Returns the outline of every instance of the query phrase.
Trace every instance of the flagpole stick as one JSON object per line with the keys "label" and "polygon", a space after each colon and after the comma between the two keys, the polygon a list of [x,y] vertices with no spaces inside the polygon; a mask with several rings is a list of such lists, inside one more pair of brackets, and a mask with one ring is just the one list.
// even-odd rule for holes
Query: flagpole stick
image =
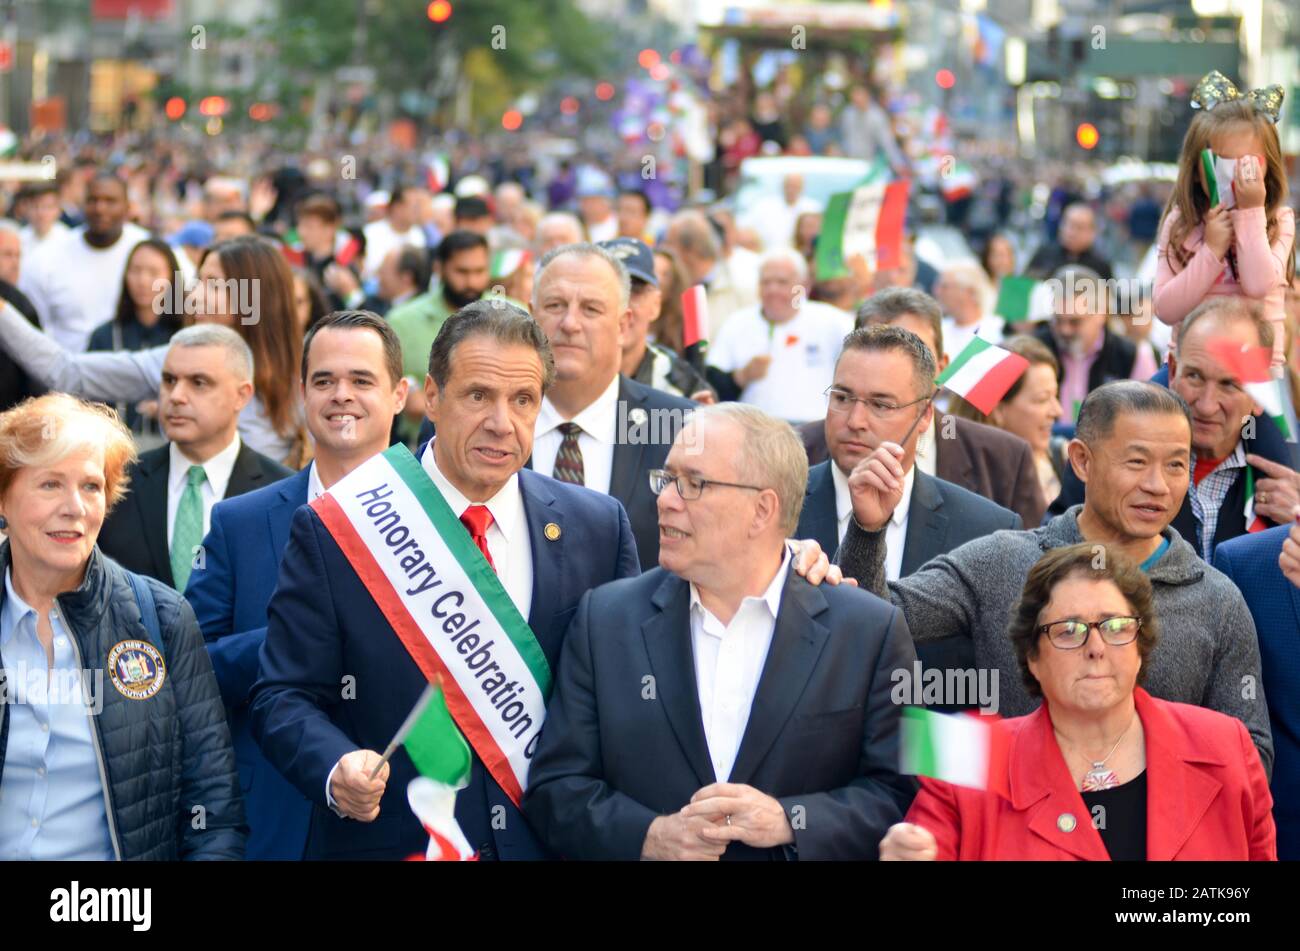
{"label": "flagpole stick", "polygon": [[[916,430],[920,422],[925,417],[925,409],[923,408],[911,425],[905,435],[899,442],[900,446],[905,447],[906,443],[911,437]],[[927,405],[932,404],[942,389],[936,386],[930,397],[926,401]]]}
{"label": "flagpole stick", "polygon": [[380,760],[369,774],[368,778],[372,780],[375,779],[378,773],[382,768],[385,763],[387,763],[399,745],[395,737],[387,746]]}

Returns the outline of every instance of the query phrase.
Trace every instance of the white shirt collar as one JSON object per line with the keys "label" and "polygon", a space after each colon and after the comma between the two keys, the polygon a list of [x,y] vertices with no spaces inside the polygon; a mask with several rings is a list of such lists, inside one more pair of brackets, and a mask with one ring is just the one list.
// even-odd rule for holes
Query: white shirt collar
{"label": "white shirt collar", "polygon": [[[216,499],[224,498],[234,465],[241,449],[241,441],[237,432],[231,443],[203,463],[199,463],[204,469],[207,481]],[[191,466],[196,464],[184,456],[177,445],[173,442],[169,444],[170,469],[169,474],[169,484],[172,489],[182,491],[186,485],[188,471]]]}
{"label": "white shirt collar", "polygon": [[917,437],[914,468],[919,468],[928,475],[935,475],[937,463],[937,442],[936,433],[937,425],[941,423],[941,414],[936,410],[932,423]]}
{"label": "white shirt collar", "polygon": [[4,580],[6,597],[2,612],[0,612],[0,635],[4,640],[0,642],[5,642],[16,631],[19,624],[29,613],[35,613],[35,609],[26,603],[17,593],[12,582],[12,568],[6,567]]}
{"label": "white shirt collar", "polygon": [[473,504],[482,504],[487,507],[496,526],[501,532],[507,543],[515,542],[522,533],[519,527],[523,524],[523,507],[517,471],[492,498],[482,503],[472,503],[441,473],[436,464],[433,448],[435,440],[431,440],[421,458],[422,465],[458,518]]}
{"label": "white shirt collar", "polygon": [[[830,466],[835,487],[837,520],[842,522],[852,513],[852,502],[846,476],[832,459]],[[913,488],[916,466],[914,463],[905,473],[903,497],[889,520],[897,527],[905,523],[910,507],[910,500]]]}
{"label": "white shirt collar", "polygon": [[584,433],[607,445],[615,445],[617,433],[618,397],[621,376],[616,373],[607,388],[590,404],[570,420],[566,420],[553,405],[547,397],[543,398],[535,429],[535,438],[551,432],[564,422],[570,421],[578,425]]}
{"label": "white shirt collar", "polygon": [[310,464],[308,476],[308,500],[309,504],[327,492],[319,476],[315,459]]}
{"label": "white shirt collar", "polygon": [[915,470],[915,464],[910,467],[905,475],[902,498],[891,516],[890,521],[895,527],[902,527],[906,522],[910,508],[910,502],[914,484]]}
{"label": "white shirt collar", "polygon": [[[783,544],[782,549],[783,554],[781,564],[761,597],[747,597],[741,602],[741,607],[750,602],[759,601],[765,604],[774,620],[778,615],[782,592],[791,566],[792,558],[790,546]],[[693,582],[689,584],[690,594],[690,608],[693,613],[698,606],[699,611],[708,612],[701,600],[697,586]]]}

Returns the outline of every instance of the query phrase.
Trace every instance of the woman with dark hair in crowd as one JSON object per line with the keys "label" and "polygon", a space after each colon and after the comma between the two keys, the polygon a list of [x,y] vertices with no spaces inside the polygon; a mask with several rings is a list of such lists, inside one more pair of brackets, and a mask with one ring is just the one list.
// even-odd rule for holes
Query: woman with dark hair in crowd
{"label": "woman with dark hair in crowd", "polygon": [[654,341],[684,357],[683,334],[683,317],[681,295],[688,287],[686,274],[676,254],[665,247],[655,247],[654,252],[656,277],[659,283],[662,300],[660,315],[652,329]]}
{"label": "woman with dark hair in crowd", "polygon": [[[161,239],[149,238],[138,243],[129,254],[116,310],[112,319],[97,327],[90,335],[87,348],[90,352],[113,351],[137,351],[168,344],[172,335],[186,324],[183,302],[179,305],[173,282],[182,279],[178,260],[171,246]],[[135,437],[138,450],[143,451],[160,445],[166,440],[153,413],[142,412],[133,404],[122,402],[115,408]]]}
{"label": "woman with dark hair in crowd", "polygon": [[303,336],[318,321],[331,311],[326,291],[313,272],[305,268],[293,266],[291,270],[293,281],[293,286],[295,317]]}
{"label": "woman with dark hair in crowd", "polygon": [[[216,321],[236,329],[253,350],[255,396],[239,417],[240,436],[252,449],[298,469],[311,455],[303,420],[299,383],[302,338],[295,315],[292,275],[277,243],[259,236],[245,236],[218,243],[205,251],[199,265],[198,284],[185,304],[199,322]],[[131,352],[73,354],[63,349],[57,342],[29,324],[8,304],[0,308],[0,345],[29,374],[49,388],[95,400],[136,402],[157,397],[167,345]]]}
{"label": "woman with dark hair in crowd", "polygon": [[1049,503],[1058,496],[1065,467],[1069,464],[1065,452],[1068,439],[1052,434],[1052,429],[1060,415],[1059,391],[1061,374],[1059,362],[1046,345],[1032,336],[1020,335],[1004,341],[1002,347],[1025,358],[1029,365],[989,414],[985,414],[965,400],[955,396],[951,400],[950,411],[953,415],[994,426],[1019,436],[1028,442],[1032,450],[1037,473],[1045,498]]}

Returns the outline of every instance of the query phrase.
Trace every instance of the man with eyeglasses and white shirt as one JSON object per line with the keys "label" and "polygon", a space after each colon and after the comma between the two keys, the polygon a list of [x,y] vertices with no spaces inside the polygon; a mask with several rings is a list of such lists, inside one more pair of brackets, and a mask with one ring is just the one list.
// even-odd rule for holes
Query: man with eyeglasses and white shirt
{"label": "man with eyeglasses and white shirt", "polygon": [[899,326],[878,325],[860,328],[847,335],[826,396],[826,433],[831,459],[810,468],[806,497],[798,528],[798,537],[815,538],[826,552],[837,550],[853,512],[847,480],[855,465],[886,441],[903,444],[905,481],[902,499],[886,526],[886,578],[891,581],[911,573],[931,558],[998,529],[1021,529],[1020,516],[966,489],[919,471],[915,464],[917,445],[935,420],[930,400],[936,368],[932,352],[917,335]]}
{"label": "man with eyeglasses and white shirt", "polygon": [[[846,337],[827,396],[825,430],[831,459],[810,468],[806,494],[796,535],[813,538],[828,552],[838,549],[853,515],[848,479],[857,464],[885,442],[903,445],[904,453],[900,463],[905,473],[902,497],[886,524],[885,579],[890,582],[911,574],[933,558],[1000,529],[1022,529],[1020,516],[962,487],[927,474],[915,465],[918,442],[935,421],[931,399],[937,369],[932,351],[919,336],[899,326],[877,325],[857,329]],[[974,649],[970,639],[951,637],[917,643],[917,656],[924,669],[963,670],[975,667]],[[945,710],[965,707],[950,697]]]}

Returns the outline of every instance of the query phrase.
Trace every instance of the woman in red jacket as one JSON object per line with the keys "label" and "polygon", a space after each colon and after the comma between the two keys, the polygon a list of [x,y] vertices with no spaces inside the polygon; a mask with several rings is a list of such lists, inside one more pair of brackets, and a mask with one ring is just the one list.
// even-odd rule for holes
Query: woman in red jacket
{"label": "woman in red jacket", "polygon": [[1115,550],[1088,543],[1048,551],[1030,572],[1008,633],[1028,688],[1045,700],[1034,714],[1000,722],[1007,755],[991,776],[988,791],[926,779],[904,822],[892,827],[880,846],[882,860],[1276,860],[1276,842],[1267,777],[1248,731],[1236,718],[1198,707],[1155,699],[1139,687],[1157,637],[1150,582],[1139,568]]}

